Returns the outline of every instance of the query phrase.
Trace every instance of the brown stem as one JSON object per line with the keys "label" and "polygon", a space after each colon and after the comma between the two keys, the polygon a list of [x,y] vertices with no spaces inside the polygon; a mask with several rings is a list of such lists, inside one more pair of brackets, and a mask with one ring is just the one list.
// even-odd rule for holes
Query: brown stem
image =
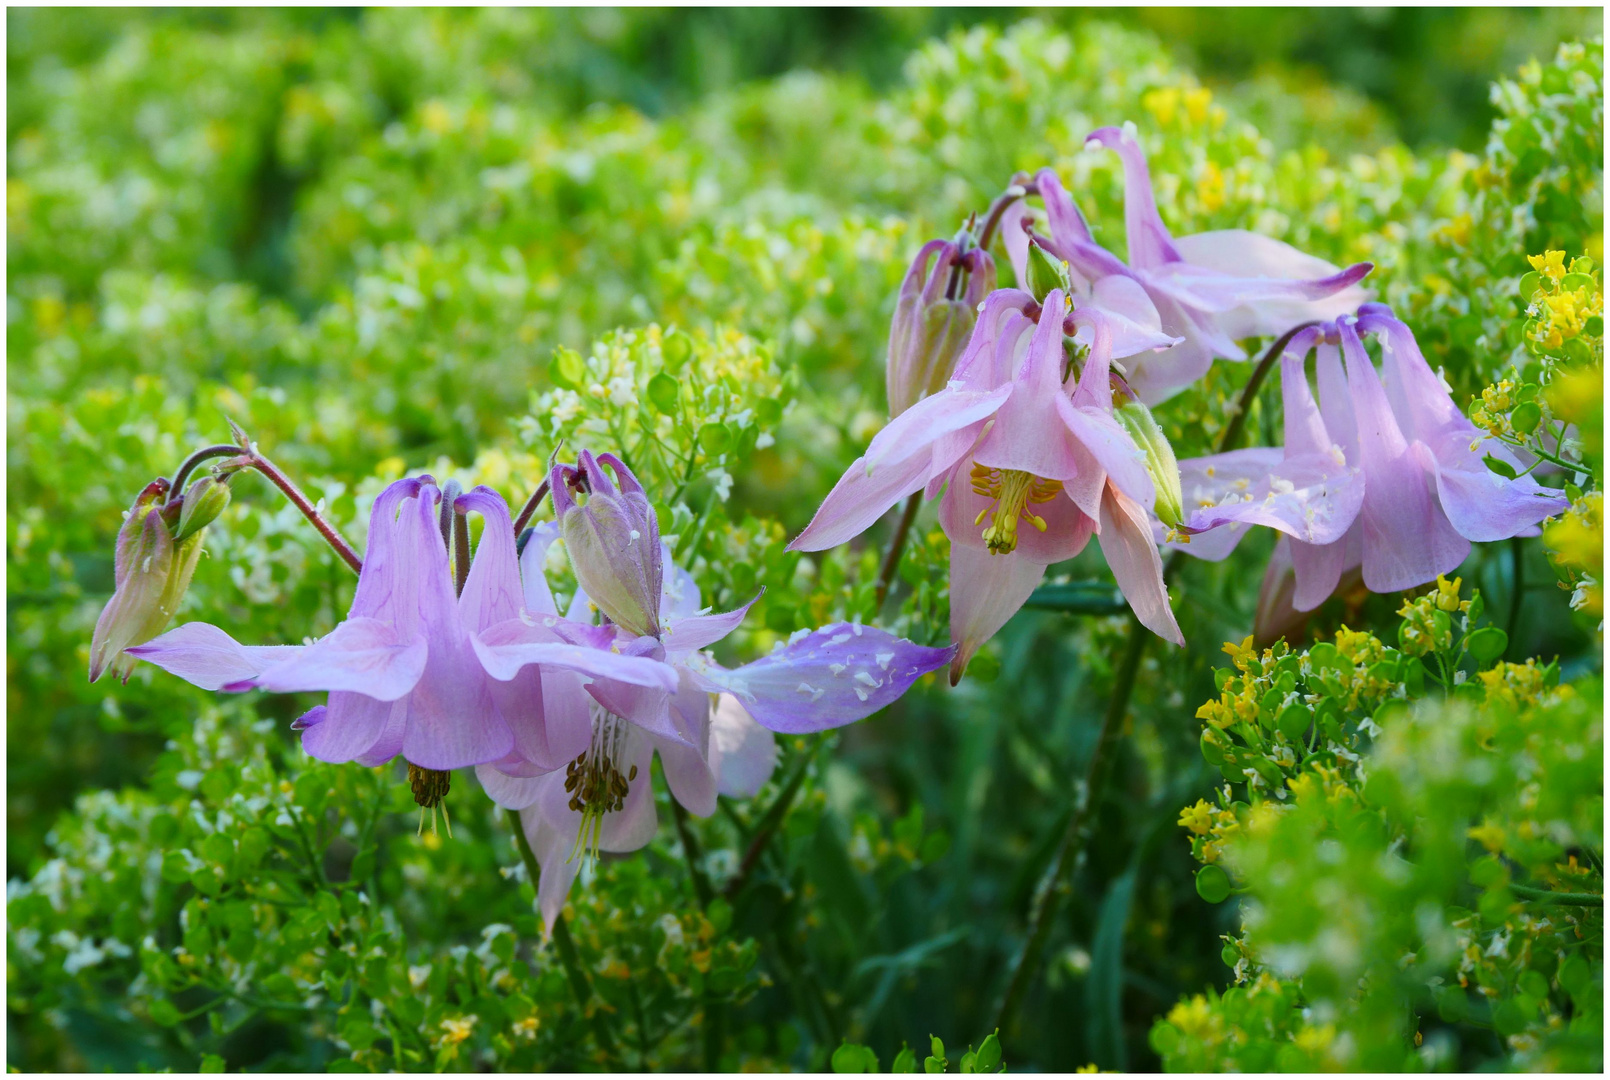
{"label": "brown stem", "polygon": [[513,530],[517,538],[549,492],[549,479],[545,477],[523,506],[513,523]]}
{"label": "brown stem", "polygon": [[880,611],[892,585],[907,538],[920,506],[922,495],[920,490],[909,497],[880,569],[876,587],[875,600],[876,609]]}
{"label": "brown stem", "polygon": [[182,496],[185,483],[193,471],[204,461],[223,456],[240,455],[243,451],[243,447],[230,444],[221,444],[204,448],[193,453],[181,464],[175,474],[166,499],[166,503],[173,503]]}
{"label": "brown stem", "polygon": [[255,469],[261,473],[283,493],[309,521],[325,540],[355,573],[361,573],[362,560],[336,527],[329,522],[285,474],[273,463],[255,450],[248,450],[242,455],[241,466]]}
{"label": "brown stem", "polygon": [[1239,398],[1236,411],[1224,431],[1217,452],[1222,453],[1234,448],[1244,428],[1250,405],[1257,395],[1270,370],[1294,337],[1303,330],[1319,325],[1318,321],[1308,321],[1292,327],[1272,343],[1252,373]]}
{"label": "brown stem", "polygon": [[1013,176],[1011,183],[990,205],[986,214],[984,225],[979,235],[979,247],[987,252],[1001,218],[1007,207],[1020,198],[1036,193],[1035,185],[1026,173],[1019,172]]}

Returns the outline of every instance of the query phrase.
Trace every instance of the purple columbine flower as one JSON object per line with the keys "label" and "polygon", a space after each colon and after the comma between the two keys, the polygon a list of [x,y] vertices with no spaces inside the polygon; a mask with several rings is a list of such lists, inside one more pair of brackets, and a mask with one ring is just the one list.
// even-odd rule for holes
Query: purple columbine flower
{"label": "purple columbine flower", "polygon": [[[1361,262],[1343,270],[1270,237],[1245,230],[1218,230],[1173,239],[1158,214],[1144,154],[1131,125],[1098,129],[1087,138],[1087,147],[1112,149],[1121,156],[1125,177],[1125,218],[1129,265],[1096,243],[1084,219],[1052,169],[1041,169],[1034,183],[1045,204],[1051,236],[1036,238],[1069,264],[1078,288],[1107,289],[1115,298],[1121,287],[1109,279],[1124,279],[1143,290],[1161,317],[1161,330],[1183,340],[1160,353],[1139,355],[1124,365],[1128,381],[1143,400],[1153,405],[1205,375],[1215,357],[1246,360],[1238,339],[1281,333],[1304,320],[1333,318],[1358,306],[1367,296],[1357,284],[1373,267]],[[1021,281],[1025,270],[1028,240],[1020,205],[1004,212],[1003,237]]]}
{"label": "purple columbine flower", "polygon": [[891,326],[887,363],[887,394],[890,416],[897,416],[924,397],[943,388],[976,323],[978,305],[995,286],[995,267],[987,252],[969,244],[972,237],[964,232],[958,241],[933,240],[923,246],[903,280]]}
{"label": "purple columbine flower", "polygon": [[[1365,304],[1357,314],[1297,334],[1282,361],[1286,448],[1246,450],[1181,462],[1186,498],[1198,505],[1188,524],[1201,531],[1184,550],[1213,560],[1227,556],[1249,524],[1264,524],[1285,534],[1270,572],[1296,576],[1285,602],[1299,611],[1309,611],[1331,596],[1343,574],[1358,566],[1367,589],[1387,593],[1423,585],[1459,566],[1473,543],[1537,534],[1539,522],[1566,509],[1569,500],[1525,475],[1510,479],[1491,471],[1482,459],[1488,453],[1522,473],[1525,469],[1508,449],[1475,426],[1457,409],[1447,388],[1426,362],[1410,329],[1381,304]],[[1310,392],[1303,365],[1308,352],[1315,351],[1319,404]],[[1381,344],[1382,363],[1378,374],[1360,335],[1373,335]],[[1286,592],[1277,582],[1265,582],[1270,606]]]}
{"label": "purple columbine flower", "polygon": [[[674,688],[667,690],[624,684],[601,674],[586,682],[572,672],[543,672],[543,693],[552,750],[542,761],[516,752],[476,770],[484,788],[499,805],[522,811],[528,837],[544,867],[543,909],[550,922],[576,873],[576,854],[587,851],[626,852],[645,845],[658,824],[648,780],[652,758],[658,753],[671,794],[690,812],[703,817],[714,812],[717,793],[753,793],[769,774],[776,749],[768,731],[810,734],[862,720],[900,697],[922,675],[946,665],[954,650],[919,646],[872,627],[844,623],[797,634],[766,657],[730,670],[718,664],[704,651],[736,629],[752,604],[718,615],[701,608],[698,585],[663,552],[658,564],[671,570],[657,583],[659,636],[634,636],[617,624],[597,626],[581,621],[596,604],[579,588],[564,618],[559,615],[542,566],[559,527],[547,522],[534,530],[521,557],[525,616],[483,635],[499,649],[493,675],[508,679],[543,659],[535,646],[558,641],[606,653],[650,659],[674,672]],[[533,648],[529,661],[519,650],[528,642]]]}
{"label": "purple columbine flower", "polygon": [[[952,543],[951,593],[952,637],[959,644],[950,679],[958,681],[970,657],[1027,599],[1049,564],[1072,558],[1095,533],[1121,588],[1144,625],[1170,641],[1184,643],[1168,603],[1161,564],[1146,516],[1156,494],[1144,454],[1114,416],[1110,368],[1115,321],[1093,305],[1072,310],[1062,290],[1052,290],[1041,305],[1025,292],[1001,289],[989,297],[951,384],[890,422],[834,487],[805,531],[789,545],[796,550],[821,550],[846,541],[865,530],[901,498],[925,488],[930,499],[944,490],[939,519]],[[1076,376],[1063,338],[1090,332],[1092,344]]]}
{"label": "purple columbine flower", "polygon": [[[488,520],[461,596],[456,597],[436,508],[442,494],[429,476],[396,481],[382,492],[372,509],[368,547],[349,616],[327,636],[307,646],[244,646],[210,623],[189,623],[129,652],[204,688],[238,691],[255,687],[275,692],[328,691],[330,698],[297,721],[305,750],[320,760],[378,765],[400,754],[419,769],[442,772],[503,758],[518,750],[539,756],[548,745],[541,674],[537,669],[502,675],[506,663],[498,642],[500,626],[521,625],[521,589],[507,504],[484,486],[458,498],[457,510],[480,513]],[[589,677],[608,676],[614,684],[664,692],[675,687],[675,673],[654,660],[556,642],[543,646],[519,645],[521,658]]]}

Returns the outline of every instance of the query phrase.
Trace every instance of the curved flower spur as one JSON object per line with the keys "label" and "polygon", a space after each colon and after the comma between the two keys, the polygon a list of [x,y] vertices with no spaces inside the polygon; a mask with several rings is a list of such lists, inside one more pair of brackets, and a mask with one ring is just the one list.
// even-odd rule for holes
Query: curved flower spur
{"label": "curved flower spur", "polygon": [[[1281,360],[1285,412],[1285,449],[1257,448],[1181,462],[1186,498],[1197,507],[1188,524],[1199,533],[1184,550],[1212,560],[1227,557],[1249,524],[1266,525],[1284,534],[1270,573],[1295,575],[1288,603],[1298,612],[1311,610],[1332,595],[1344,573],[1359,567],[1367,589],[1387,593],[1426,584],[1456,568],[1469,553],[1471,544],[1537,534],[1539,522],[1566,509],[1569,500],[1525,475],[1508,478],[1490,469],[1483,458],[1489,453],[1523,475],[1526,468],[1499,441],[1472,425],[1420,352],[1411,330],[1383,304],[1365,304],[1358,313],[1299,333]],[[1305,356],[1315,352],[1319,401],[1316,405],[1304,369]],[[1379,373],[1365,348],[1363,336],[1374,336],[1382,347]]]}
{"label": "curved flower spur", "polygon": [[[1170,339],[1110,318],[1092,303],[1071,309],[1068,294],[1059,288],[1046,293],[1043,304],[1022,290],[998,290],[985,301],[977,326],[949,385],[892,420],[834,487],[791,549],[821,551],[862,533],[901,498],[925,488],[930,500],[944,491],[939,520],[952,542],[952,638],[958,645],[950,680],[957,683],[973,653],[1024,603],[1050,563],[1073,557],[1096,534],[1115,576],[1141,621],[1160,636],[1182,644],[1163,583],[1161,562],[1146,519],[1158,493],[1142,450],[1114,414],[1110,368],[1115,324],[1125,333],[1126,347],[1165,346]],[[1088,333],[1092,344],[1076,376],[1064,340]]]}
{"label": "curved flower spur", "polygon": [[[1141,354],[1124,368],[1129,382],[1143,401],[1153,405],[1204,376],[1215,358],[1246,360],[1238,339],[1277,334],[1307,320],[1333,318],[1355,309],[1368,296],[1358,284],[1373,267],[1364,262],[1342,269],[1268,236],[1241,229],[1217,230],[1174,239],[1164,225],[1155,202],[1146,161],[1132,124],[1095,130],[1087,139],[1087,148],[1106,148],[1119,153],[1124,173],[1127,264],[1096,242],[1084,218],[1052,169],[1041,169],[1034,184],[1045,205],[1051,236],[1037,238],[1052,254],[1068,263],[1078,289],[1089,289],[1098,300],[1117,309],[1133,305],[1133,292],[1143,291],[1160,317],[1161,330],[1179,342],[1155,354]],[[1021,203],[1007,210],[1002,233],[1020,280],[1024,280],[1028,235]]]}

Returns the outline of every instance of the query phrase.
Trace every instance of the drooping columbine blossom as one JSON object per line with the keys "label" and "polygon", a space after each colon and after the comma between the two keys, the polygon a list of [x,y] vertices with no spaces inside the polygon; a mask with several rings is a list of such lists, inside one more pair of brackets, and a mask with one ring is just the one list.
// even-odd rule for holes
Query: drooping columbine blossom
{"label": "drooping columbine blossom", "polygon": [[766,657],[731,670],[720,666],[704,651],[738,627],[750,605],[718,615],[701,608],[698,585],[663,552],[660,564],[670,568],[659,588],[658,636],[633,636],[618,625],[594,626],[580,621],[594,606],[585,590],[578,590],[564,619],[559,616],[543,570],[547,549],[559,532],[552,523],[535,528],[521,557],[526,617],[485,635],[499,647],[493,675],[514,678],[525,666],[519,643],[561,641],[610,653],[654,658],[677,673],[674,691],[647,691],[599,675],[587,683],[567,672],[543,672],[543,691],[549,731],[585,733],[562,773],[516,753],[476,770],[484,788],[500,806],[523,811],[528,837],[544,867],[543,904],[550,921],[577,870],[572,857],[583,851],[631,852],[651,840],[657,823],[648,781],[653,755],[658,754],[672,796],[691,813],[705,817],[714,811],[717,791],[733,794],[764,783],[776,750],[768,729],[791,733],[818,732],[857,721],[897,700],[918,677],[946,665],[954,650],[918,646],[873,627],[841,624],[801,633]]}
{"label": "drooping columbine blossom", "polygon": [[[1275,565],[1296,575],[1288,603],[1298,611],[1312,610],[1332,594],[1344,572],[1359,566],[1367,589],[1387,593],[1426,584],[1460,565],[1473,543],[1536,534],[1541,520],[1565,510],[1569,500],[1524,475],[1511,480],[1489,469],[1482,458],[1489,453],[1522,473],[1523,467],[1504,446],[1476,427],[1456,408],[1447,388],[1427,364],[1409,328],[1381,304],[1365,304],[1359,313],[1299,334],[1284,360],[1282,374],[1286,404],[1286,449],[1240,451],[1181,463],[1187,496],[1201,505],[1189,519],[1192,529],[1217,529],[1194,537],[1187,550],[1206,557],[1225,557],[1247,524],[1265,524],[1286,534]],[[1319,402],[1316,409],[1302,365],[1309,350],[1315,350]],[[1373,335],[1381,344],[1382,364],[1378,373],[1360,335]],[[1272,603],[1283,591],[1265,584]]]}
{"label": "drooping columbine blossom", "polygon": [[[255,687],[275,692],[329,691],[329,700],[297,721],[305,750],[320,760],[377,765],[399,754],[421,769],[443,772],[505,757],[521,747],[537,755],[547,744],[543,688],[536,668],[525,679],[493,678],[487,668],[502,663],[497,643],[486,640],[501,624],[520,621],[521,592],[510,518],[502,498],[482,487],[459,498],[458,510],[483,514],[488,521],[462,594],[456,598],[436,509],[442,495],[429,476],[393,482],[377,499],[371,515],[368,547],[349,616],[326,637],[308,646],[242,646],[217,627],[203,623],[185,624],[130,653],[204,688],[238,691]],[[655,660],[559,643],[521,649],[522,658],[593,677],[607,674],[616,684],[666,692],[675,687],[675,673]]]}
{"label": "drooping columbine blossom", "polygon": [[889,415],[897,416],[923,397],[936,392],[946,384],[976,322],[978,305],[995,286],[995,267],[988,253],[970,244],[971,236],[964,232],[957,241],[933,240],[923,246],[902,282],[890,331],[886,374]]}
{"label": "drooping columbine blossom", "polygon": [[[630,727],[622,735],[619,757],[632,780],[624,794],[614,794],[616,811],[590,822],[585,814],[589,777],[578,769],[550,773],[528,782],[517,796],[505,790],[497,801],[506,806],[511,798],[526,803],[520,809],[521,826],[542,870],[536,897],[546,928],[550,933],[584,860],[579,854],[591,843],[598,850],[621,853],[637,850],[651,841],[657,829],[657,814],[647,781],[653,749],[648,736]],[[731,695],[722,695],[710,718],[708,743],[700,773],[674,772],[662,751],[662,762],[674,797],[691,812],[704,817],[715,811],[716,794],[745,799],[759,792],[776,768],[776,746],[772,733],[758,724]]]}
{"label": "drooping columbine blossom", "polygon": [[[805,531],[790,544],[794,550],[821,550],[846,541],[866,529],[902,497],[925,488],[930,499],[945,490],[939,518],[952,543],[952,636],[959,646],[950,677],[957,682],[971,656],[1025,601],[1050,563],[1072,558],[1095,533],[1120,586],[1143,624],[1172,642],[1183,643],[1163,586],[1161,564],[1146,518],[1156,494],[1142,451],[1114,417],[1110,376],[1113,323],[1094,306],[1068,312],[1069,300],[1060,289],[1050,292],[1042,305],[1018,290],[999,290],[988,299],[952,383],[891,422],[836,484]],[[1095,335],[1081,372],[1074,377],[1063,339],[1088,329]]]}
{"label": "drooping columbine blossom", "polygon": [[[1245,360],[1239,339],[1280,333],[1303,321],[1332,318],[1356,308],[1367,296],[1357,284],[1371,270],[1371,263],[1359,263],[1343,270],[1270,237],[1244,230],[1218,230],[1173,239],[1158,214],[1146,162],[1132,125],[1099,129],[1090,135],[1086,146],[1111,148],[1121,156],[1125,177],[1125,210],[1128,265],[1096,243],[1085,221],[1053,171],[1043,168],[1034,182],[1045,203],[1051,233],[1047,247],[1069,263],[1074,276],[1098,290],[1109,277],[1127,279],[1142,287],[1161,317],[1161,330],[1184,340],[1160,353],[1139,355],[1124,365],[1128,381],[1143,400],[1153,405],[1205,375],[1215,357]],[[1013,207],[1004,218],[1003,235],[1021,279],[1026,248],[1021,209]]]}

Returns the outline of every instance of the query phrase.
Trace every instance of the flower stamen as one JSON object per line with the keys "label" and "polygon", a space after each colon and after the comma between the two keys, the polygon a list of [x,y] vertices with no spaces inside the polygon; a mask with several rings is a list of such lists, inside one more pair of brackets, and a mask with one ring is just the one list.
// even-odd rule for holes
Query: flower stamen
{"label": "flower stamen", "polygon": [[983,524],[986,517],[992,519],[981,535],[992,554],[1008,554],[1017,547],[1017,531],[1019,519],[1025,520],[1040,532],[1046,532],[1047,522],[1028,508],[1033,504],[1047,502],[1064,490],[1061,481],[1044,479],[1020,470],[989,468],[974,462],[970,476],[974,493],[992,501],[975,517],[974,526]]}
{"label": "flower stamen", "polygon": [[578,853],[588,857],[597,857],[604,814],[622,811],[632,781],[637,780],[638,768],[634,763],[623,775],[619,767],[624,756],[627,722],[592,702],[593,739],[589,748],[566,766],[565,791],[570,793],[569,808],[583,816],[572,858]]}

